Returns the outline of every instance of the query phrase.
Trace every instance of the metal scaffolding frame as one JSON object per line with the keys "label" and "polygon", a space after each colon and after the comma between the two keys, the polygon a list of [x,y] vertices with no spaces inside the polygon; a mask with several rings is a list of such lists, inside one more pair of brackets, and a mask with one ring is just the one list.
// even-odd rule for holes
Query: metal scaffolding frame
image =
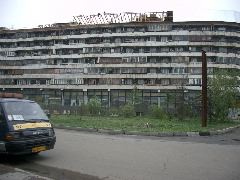
{"label": "metal scaffolding frame", "polygon": [[135,22],[145,22],[150,21],[148,22],[155,21],[161,21],[172,20],[172,11],[169,11],[165,12],[152,12],[142,13],[126,12],[117,14],[115,13],[107,13],[105,12],[101,14],[102,13],[100,13],[93,15],[83,15],[73,16],[73,22],[77,23],[81,25],[85,25],[104,24],[120,23]]}

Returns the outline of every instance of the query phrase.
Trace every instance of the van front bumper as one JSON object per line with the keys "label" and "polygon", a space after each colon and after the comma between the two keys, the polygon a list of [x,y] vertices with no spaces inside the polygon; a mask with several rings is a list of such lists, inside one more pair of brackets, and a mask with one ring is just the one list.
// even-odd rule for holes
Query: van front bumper
{"label": "van front bumper", "polygon": [[[24,140],[12,141],[5,142],[5,152],[4,151],[0,151],[0,152],[9,154],[17,155],[24,154],[28,154],[35,153],[35,150],[33,153],[33,148],[44,147],[43,151],[44,150],[46,150],[53,149],[56,141],[56,137],[55,136],[53,137],[41,138],[28,140]],[[42,151],[41,149],[39,152]],[[4,149],[3,147],[2,150]]]}

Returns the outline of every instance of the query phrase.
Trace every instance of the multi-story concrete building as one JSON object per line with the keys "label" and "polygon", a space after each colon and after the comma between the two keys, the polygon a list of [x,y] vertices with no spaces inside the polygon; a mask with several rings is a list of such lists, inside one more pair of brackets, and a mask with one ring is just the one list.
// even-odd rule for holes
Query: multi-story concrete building
{"label": "multi-story concrete building", "polygon": [[86,103],[94,96],[99,97],[104,106],[118,106],[132,101],[133,89],[137,90],[138,100],[146,104],[170,105],[169,94],[175,94],[173,102],[178,103],[179,95],[184,94],[194,105],[201,88],[201,51],[206,50],[209,76],[213,73],[215,68],[224,68],[240,72],[240,24],[233,22],[215,22],[211,21],[199,22],[172,22],[172,12],[160,13],[154,13],[138,14],[134,13],[110,14],[105,13],[93,16],[77,16],[74,23],[61,23],[30,29],[11,30],[4,28],[0,28],[0,90],[10,92],[21,92],[30,99],[34,99],[45,105],[81,106]]}

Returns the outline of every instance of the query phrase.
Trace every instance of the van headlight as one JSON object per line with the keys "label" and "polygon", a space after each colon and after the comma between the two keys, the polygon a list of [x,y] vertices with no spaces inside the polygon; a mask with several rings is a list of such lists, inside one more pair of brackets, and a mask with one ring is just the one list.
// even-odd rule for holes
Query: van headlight
{"label": "van headlight", "polygon": [[48,132],[49,137],[50,136],[54,136],[55,133],[54,133],[53,129],[49,129]]}
{"label": "van headlight", "polygon": [[6,134],[5,133],[4,140],[9,141],[13,141],[19,138],[20,138],[20,132],[10,132]]}

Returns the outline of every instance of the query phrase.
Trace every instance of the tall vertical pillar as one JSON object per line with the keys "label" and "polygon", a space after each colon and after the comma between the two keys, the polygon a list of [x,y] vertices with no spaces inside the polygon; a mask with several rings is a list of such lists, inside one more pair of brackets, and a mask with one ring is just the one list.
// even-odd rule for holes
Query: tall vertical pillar
{"label": "tall vertical pillar", "polygon": [[112,107],[111,106],[111,93],[109,88],[108,90],[108,108]]}
{"label": "tall vertical pillar", "polygon": [[61,105],[64,106],[64,91],[65,90],[61,89]]}
{"label": "tall vertical pillar", "polygon": [[83,89],[83,96],[84,104],[86,105],[88,102],[87,89]]}
{"label": "tall vertical pillar", "polygon": [[161,104],[160,99],[160,90],[158,90],[158,107],[160,107],[160,102]]}

